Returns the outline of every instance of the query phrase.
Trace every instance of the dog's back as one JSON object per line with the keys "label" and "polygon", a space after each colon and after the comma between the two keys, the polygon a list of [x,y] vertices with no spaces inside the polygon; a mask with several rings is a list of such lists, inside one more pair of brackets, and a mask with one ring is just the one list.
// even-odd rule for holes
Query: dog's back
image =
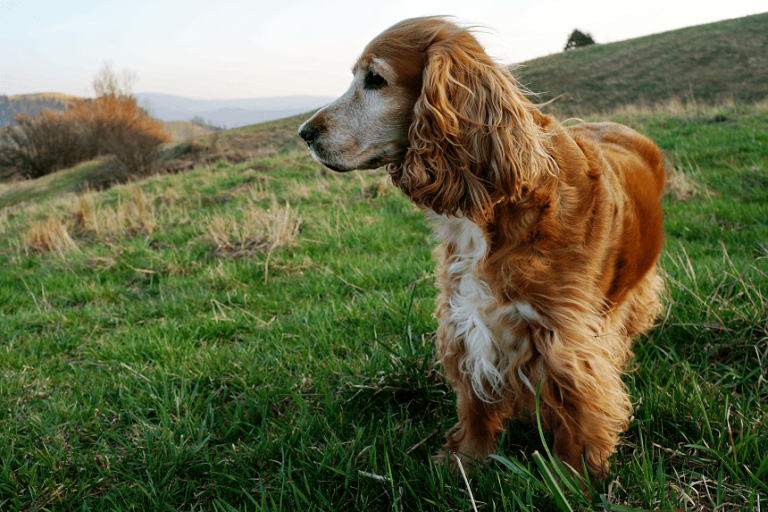
{"label": "dog's back", "polygon": [[621,291],[631,289],[654,265],[660,253],[663,240],[663,226],[660,198],[666,183],[666,174],[661,153],[658,148],[650,139],[623,125],[608,122],[600,123],[587,123],[567,128],[567,132],[583,150],[598,151],[604,162],[603,171],[613,170],[627,198],[631,213],[623,216],[623,221],[621,241],[622,246],[616,262],[621,268],[615,279],[606,284],[606,296],[616,301]]}
{"label": "dog's back", "polygon": [[656,145],[651,140],[628,127],[620,124],[608,122],[586,123],[566,128],[567,132],[577,141],[588,138],[598,144],[606,157],[618,168],[625,172],[632,172],[631,176],[627,176],[627,183],[633,182],[642,185],[644,190],[656,203],[660,197],[666,184],[666,178],[662,155]]}

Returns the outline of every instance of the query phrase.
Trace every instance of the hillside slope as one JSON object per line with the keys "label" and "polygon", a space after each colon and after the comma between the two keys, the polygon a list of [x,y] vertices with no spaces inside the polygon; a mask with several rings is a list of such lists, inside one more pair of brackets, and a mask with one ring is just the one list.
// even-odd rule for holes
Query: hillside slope
{"label": "hillside slope", "polygon": [[[184,172],[163,174],[103,191],[61,193],[68,170],[40,179],[38,199],[0,209],[0,463],[0,510],[95,510],[173,512],[180,510],[239,510],[281,512],[340,510],[439,512],[472,509],[461,473],[431,460],[456,418],[454,395],[442,379],[435,349],[433,236],[424,215],[379,171],[333,173],[313,161],[295,131],[298,118],[213,135],[196,143],[246,158],[239,163],[218,159]],[[634,417],[611,461],[610,476],[585,494],[553,480],[554,469],[534,420],[508,423],[499,445],[499,456],[472,474],[471,490],[488,510],[670,510],[736,512],[765,510],[768,499],[768,147],[768,105],[715,108],[693,107],[672,114],[645,111],[607,118],[630,125],[654,139],[674,166],[669,175],[681,184],[664,195],[665,245],[660,264],[667,281],[664,314],[649,335],[639,337],[624,381],[635,405]],[[728,121],[707,122],[716,114]]]}
{"label": "hillside slope", "polygon": [[524,63],[514,72],[519,80],[544,101],[563,95],[551,108],[564,114],[580,116],[592,112],[605,111],[627,103],[654,104],[674,97],[708,103],[732,99],[741,104],[768,98],[768,13],[692,27],[614,43],[591,46],[536,59]]}
{"label": "hillside slope", "polygon": [[[163,173],[177,173],[212,164],[219,161],[238,163],[255,158],[267,158],[298,151],[305,152],[303,141],[298,137],[297,129],[312,113],[307,113],[297,116],[220,132],[185,134],[186,129],[202,128],[186,123],[177,125],[176,142],[167,144],[160,152],[158,167]],[[125,167],[120,165],[111,156],[82,163],[37,179],[18,181],[3,184],[3,178],[0,173],[0,213],[4,208],[26,202],[37,202],[69,193],[80,193],[85,190],[101,190],[136,179]],[[167,131],[175,129],[172,123],[164,123]]]}

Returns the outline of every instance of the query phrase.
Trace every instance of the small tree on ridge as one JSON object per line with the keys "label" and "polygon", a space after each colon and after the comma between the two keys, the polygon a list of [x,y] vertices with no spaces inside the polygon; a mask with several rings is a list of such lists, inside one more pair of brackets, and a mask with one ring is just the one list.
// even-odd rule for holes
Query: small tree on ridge
{"label": "small tree on ridge", "polygon": [[565,51],[571,50],[578,47],[582,47],[596,44],[592,36],[588,33],[584,33],[577,29],[575,29],[570,35],[566,44],[564,50]]}

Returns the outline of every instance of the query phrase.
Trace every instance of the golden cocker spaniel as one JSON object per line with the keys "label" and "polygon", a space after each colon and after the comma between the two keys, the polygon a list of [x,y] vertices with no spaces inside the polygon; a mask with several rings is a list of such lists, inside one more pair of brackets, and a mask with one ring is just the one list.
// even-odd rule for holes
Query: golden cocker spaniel
{"label": "golden cocker spaniel", "polygon": [[440,293],[437,303],[439,357],[457,396],[458,420],[438,458],[454,453],[469,462],[491,455],[507,419],[534,410],[536,389],[540,386],[541,421],[554,433],[554,454],[575,471],[604,478],[621,432],[626,429],[632,406],[622,381],[622,371],[631,353],[631,337],[648,329],[659,312],[662,283],[655,270],[662,243],[662,214],[659,200],[666,181],[660,150],[649,139],[620,124],[600,123],[566,127],[539,111],[521,92],[507,69],[492,61],[469,30],[440,17],[408,19],[389,28],[370,42],[353,68],[354,80],[346,93],[303,124],[299,132],[316,160],[337,172],[385,166],[394,184],[427,213],[440,243],[435,252]]}

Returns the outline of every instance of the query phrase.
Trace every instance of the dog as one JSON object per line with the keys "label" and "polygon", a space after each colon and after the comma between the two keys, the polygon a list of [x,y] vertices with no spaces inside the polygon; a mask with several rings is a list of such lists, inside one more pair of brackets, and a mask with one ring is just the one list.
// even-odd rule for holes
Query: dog
{"label": "dog", "polygon": [[352,86],[338,99],[316,113],[298,129],[315,160],[337,172],[385,167],[394,185],[426,213],[440,242],[435,252],[439,293],[436,311],[438,352],[446,377],[456,393],[458,423],[448,433],[438,460],[455,454],[463,462],[479,464],[493,452],[507,420],[535,410],[538,391],[542,424],[554,434],[554,455],[576,473],[605,479],[609,466],[608,461],[629,421],[633,406],[621,379],[631,353],[631,337],[650,328],[660,311],[659,295],[664,285],[655,268],[663,240],[660,198],[666,179],[662,156],[655,143],[627,127],[612,123],[586,123],[565,127],[528,100],[508,69],[492,61],[470,31],[441,16],[407,19],[384,31],[367,45],[354,67]]}

